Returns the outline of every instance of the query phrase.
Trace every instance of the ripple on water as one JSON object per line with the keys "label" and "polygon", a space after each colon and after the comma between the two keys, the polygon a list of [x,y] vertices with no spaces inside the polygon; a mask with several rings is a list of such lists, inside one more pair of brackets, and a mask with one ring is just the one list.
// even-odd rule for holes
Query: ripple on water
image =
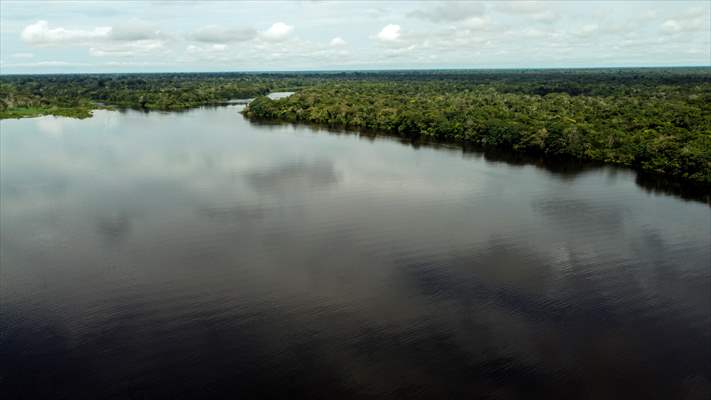
{"label": "ripple on water", "polygon": [[151,398],[251,396],[328,398],[373,397],[444,398],[707,398],[711,393],[711,215],[707,204],[673,196],[624,170],[610,168],[546,169],[453,149],[404,145],[395,139],[362,137],[299,126],[250,124],[231,106],[174,114],[98,112],[87,120],[43,119],[3,120],[0,153],[0,389],[6,398]]}

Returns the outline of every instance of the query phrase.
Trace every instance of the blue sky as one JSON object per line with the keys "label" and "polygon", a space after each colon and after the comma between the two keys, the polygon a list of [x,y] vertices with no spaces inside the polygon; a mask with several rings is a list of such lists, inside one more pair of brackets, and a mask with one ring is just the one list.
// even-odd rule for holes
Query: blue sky
{"label": "blue sky", "polygon": [[588,67],[608,66],[711,65],[711,1],[646,1],[542,2],[408,1],[378,2],[358,1],[230,2],[189,1],[179,2],[157,1],[2,1],[0,5],[0,73],[184,71],[320,70],[325,69]]}

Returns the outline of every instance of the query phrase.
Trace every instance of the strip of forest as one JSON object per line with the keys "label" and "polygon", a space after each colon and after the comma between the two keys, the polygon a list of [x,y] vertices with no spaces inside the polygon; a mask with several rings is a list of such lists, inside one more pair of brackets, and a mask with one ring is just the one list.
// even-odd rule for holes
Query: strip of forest
{"label": "strip of forest", "polygon": [[373,130],[411,138],[469,143],[554,159],[574,159],[595,161],[632,167],[642,171],[665,175],[687,181],[711,183],[711,69],[689,69],[685,70],[606,70],[507,72],[483,74],[446,74],[423,77],[414,75],[331,82],[306,88],[287,98],[278,100],[260,97],[251,102],[245,112],[248,117],[297,122],[307,122],[349,128]]}
{"label": "strip of forest", "polygon": [[[100,74],[62,75],[0,75],[0,119],[45,115],[89,117],[93,109],[104,108],[114,109],[177,110],[226,102],[235,99],[255,98],[243,111],[248,118],[292,122],[301,122],[380,132],[416,139],[467,143],[545,157],[596,161],[632,167],[638,170],[672,177],[680,180],[711,184],[711,67],[681,68],[531,70],[471,70],[278,73]],[[270,91],[295,91],[295,95],[273,101],[266,96]]]}

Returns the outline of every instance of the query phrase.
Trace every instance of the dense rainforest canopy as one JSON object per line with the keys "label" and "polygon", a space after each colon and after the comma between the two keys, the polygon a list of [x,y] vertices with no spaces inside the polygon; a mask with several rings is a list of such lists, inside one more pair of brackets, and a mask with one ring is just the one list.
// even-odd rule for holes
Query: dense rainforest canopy
{"label": "dense rainforest canopy", "polygon": [[390,132],[396,135],[437,140],[468,142],[553,158],[569,158],[599,161],[635,167],[644,171],[664,174],[691,181],[711,183],[711,68],[693,69],[525,71],[496,71],[423,75],[418,73],[333,81],[306,88],[287,98],[275,101],[262,96],[251,102],[244,114],[253,117],[292,121],[301,121]]}
{"label": "dense rainforest canopy", "polygon": [[[0,119],[47,114],[89,117],[91,109],[107,107],[174,110],[224,102],[231,99],[257,97],[245,110],[245,116],[293,122],[302,121],[349,128],[376,130],[407,137],[464,142],[553,158],[569,158],[600,161],[629,166],[686,180],[711,184],[711,68],[642,69],[517,70],[344,72],[261,74],[224,73],[214,74],[128,74],[13,76],[0,76]],[[281,100],[272,100],[261,95],[278,90],[297,90],[297,94]]]}
{"label": "dense rainforest canopy", "polygon": [[286,90],[291,86],[301,87],[304,83],[298,76],[229,74],[202,74],[198,73],[182,74],[88,74],[66,75],[20,75],[0,76],[0,118],[8,118],[49,114],[82,117],[89,117],[93,108],[127,108],[151,110],[180,110],[205,105],[223,103],[231,99],[243,99],[265,94],[274,89],[284,85]]}

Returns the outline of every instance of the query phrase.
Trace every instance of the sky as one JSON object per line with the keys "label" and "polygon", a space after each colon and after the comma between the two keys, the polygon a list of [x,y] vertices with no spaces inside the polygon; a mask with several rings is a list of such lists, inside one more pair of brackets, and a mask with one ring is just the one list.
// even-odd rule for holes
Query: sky
{"label": "sky", "polygon": [[466,1],[260,1],[20,1],[0,0],[0,74],[93,72],[358,70],[367,69],[610,67],[711,65],[711,1],[490,1],[486,2]]}

